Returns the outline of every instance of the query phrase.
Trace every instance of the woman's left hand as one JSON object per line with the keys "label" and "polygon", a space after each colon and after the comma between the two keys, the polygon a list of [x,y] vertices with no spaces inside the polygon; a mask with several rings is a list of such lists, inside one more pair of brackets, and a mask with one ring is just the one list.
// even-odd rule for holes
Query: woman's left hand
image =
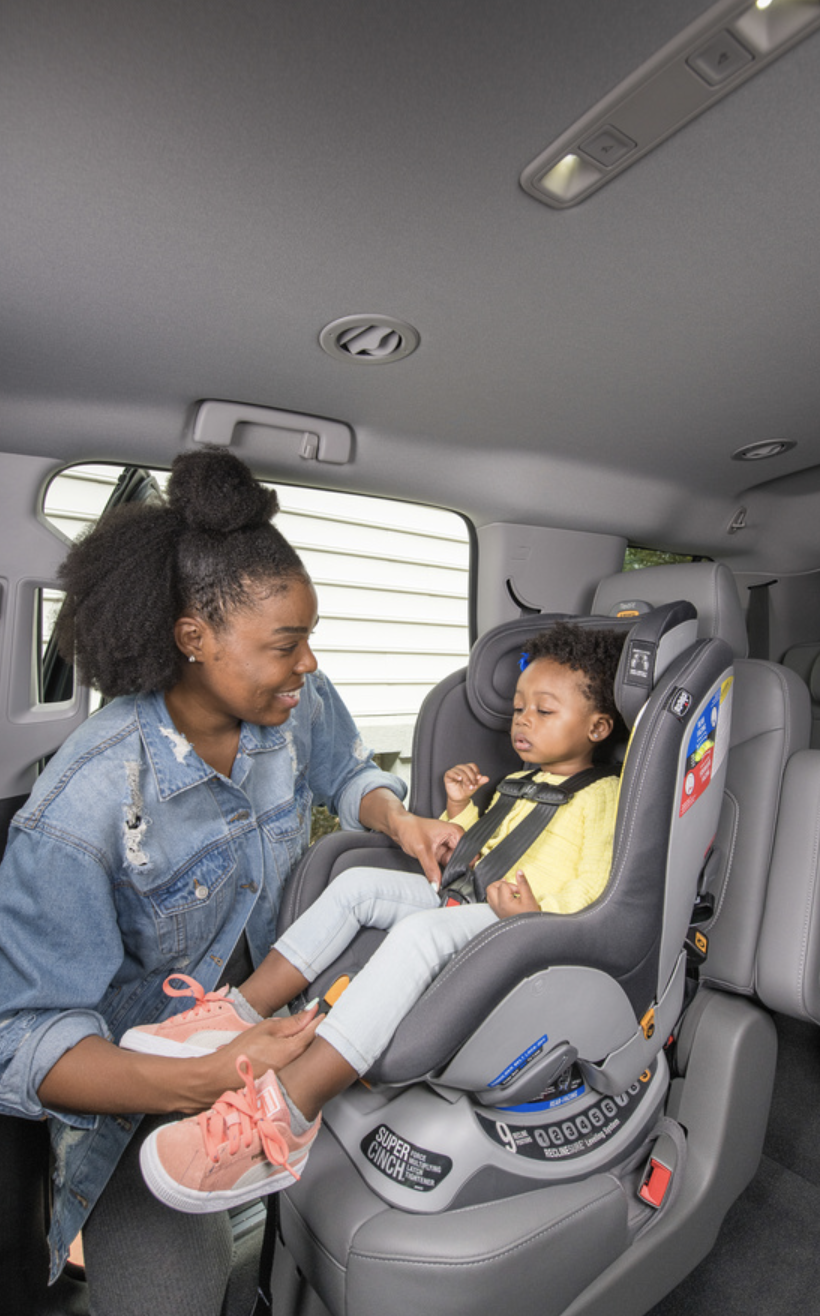
{"label": "woman's left hand", "polygon": [[406,812],[395,819],[393,837],[405,852],[418,860],[428,881],[436,887],[440,885],[441,871],[449,859],[464,830],[460,825],[447,821],[428,818]]}
{"label": "woman's left hand", "polygon": [[231,1042],[219,1048],[211,1058],[214,1067],[220,1068],[220,1081],[224,1082],[223,1090],[237,1086],[236,1075],[236,1061],[242,1054],[249,1058],[255,1078],[272,1069],[278,1072],[302,1054],[312,1042],[316,1027],[323,1017],[315,1006],[292,1016],[278,1016],[267,1019],[240,1034]]}
{"label": "woman's left hand", "polygon": [[404,852],[417,860],[429,882],[439,887],[442,867],[446,864],[463,832],[462,827],[449,821],[430,818],[407,812],[398,797],[383,786],[366,793],[361,802],[359,816],[363,826],[386,834],[399,845]]}

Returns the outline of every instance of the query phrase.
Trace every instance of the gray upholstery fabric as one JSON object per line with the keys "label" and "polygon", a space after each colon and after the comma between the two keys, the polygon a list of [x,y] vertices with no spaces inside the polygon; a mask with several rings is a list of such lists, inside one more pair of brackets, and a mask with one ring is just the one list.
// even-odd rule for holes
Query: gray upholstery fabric
{"label": "gray upholstery fabric", "polygon": [[812,748],[820,748],[820,642],[805,642],[788,648],[782,659],[783,665],[794,671],[806,684],[810,692],[812,724],[810,741]]}
{"label": "gray upholstery fabric", "polygon": [[790,670],[761,660],[740,660],[735,662],[735,684],[731,742],[722,813],[707,885],[716,900],[714,916],[703,926],[709,937],[709,954],[701,978],[715,985],[747,993],[754,992],[756,946],[761,927],[784,772],[792,755],[808,746],[810,717],[808,690]]}
{"label": "gray upholstery fabric", "polygon": [[693,602],[698,612],[698,635],[717,635],[731,645],[736,656],[732,735],[723,806],[714,851],[707,868],[707,889],[715,898],[714,916],[703,926],[709,937],[709,953],[700,978],[714,985],[752,994],[755,987],[755,955],[760,931],[784,772],[791,756],[809,745],[811,722],[808,683],[810,664],[801,676],[779,664],[744,657],[747,645],[743,613],[735,581],[729,569],[720,563],[690,563],[641,569],[605,578],[597,589],[594,606],[599,611],[616,608],[620,600],[638,598],[655,606],[681,597]]}
{"label": "gray upholstery fabric", "polygon": [[[315,1287],[330,1310],[364,1316],[435,1311],[436,1316],[462,1316],[465,1311],[488,1313],[513,1308],[517,1316],[558,1316],[584,1288],[625,1250],[629,1236],[627,1200],[622,1185],[607,1175],[433,1216],[410,1215],[388,1207],[367,1190],[334,1139],[326,1134],[315,1142],[305,1183],[288,1190],[281,1200],[282,1224],[289,1251],[311,1276]],[[322,1250],[316,1248],[315,1237],[322,1238]]]}
{"label": "gray upholstery fabric", "polygon": [[596,590],[592,610],[596,614],[615,615],[618,604],[625,600],[640,599],[653,607],[679,599],[687,599],[695,605],[698,613],[698,634],[700,638],[719,637],[728,643],[736,657],[743,658],[747,655],[748,647],[744,615],[734,576],[723,563],[704,562],[652,567],[617,574],[603,579]]}
{"label": "gray upholstery fabric", "polygon": [[793,756],[787,767],[759,946],[756,985],[761,999],[771,1008],[792,1016],[820,1023],[820,817],[820,752],[807,750]]}

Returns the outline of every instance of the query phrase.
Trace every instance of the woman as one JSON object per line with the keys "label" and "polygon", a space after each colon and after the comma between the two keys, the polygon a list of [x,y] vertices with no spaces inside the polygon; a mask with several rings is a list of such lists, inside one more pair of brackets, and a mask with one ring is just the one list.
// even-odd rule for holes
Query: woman
{"label": "woman", "polygon": [[314,1032],[313,1014],[262,1022],[236,1042],[202,1058],[174,1060],[124,1051],[115,1044],[129,1026],[160,1017],[167,1005],[161,983],[174,970],[192,974],[209,990],[260,963],[272,944],[283,885],[308,843],[312,800],[324,801],[346,827],[385,831],[433,877],[458,836],[450,824],[408,815],[401,803],[404,784],[375,767],[334,687],[317,671],[309,640],[317,620],[315,592],[299,557],[270,522],[278,503],[227,450],[202,450],[175,459],[165,504],[118,508],[71,549],[61,571],[66,600],[59,623],[60,648],[76,660],[81,677],[113,699],[65,742],[13,823],[0,877],[0,1111],[49,1118],[56,1164],[51,1238],[53,1275],[59,1272],[71,1241],[82,1226],[93,1316],[218,1315],[230,1266],[231,1242],[228,1217],[188,1218],[155,1204],[139,1181],[137,1145],[158,1120],[147,1120],[134,1138],[139,1118],[206,1109],[234,1082],[240,1048],[258,1073],[280,1068],[301,1053]]}

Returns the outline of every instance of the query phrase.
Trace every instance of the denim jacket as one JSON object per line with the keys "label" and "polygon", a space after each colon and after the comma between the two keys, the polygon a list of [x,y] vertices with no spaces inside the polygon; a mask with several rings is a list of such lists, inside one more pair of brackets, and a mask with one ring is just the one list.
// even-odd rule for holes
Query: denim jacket
{"label": "denim jacket", "polygon": [[172,724],[161,693],[119,698],[92,716],[55,755],[12,824],[0,878],[0,1112],[49,1119],[56,1164],[51,1237],[52,1276],[60,1271],[68,1248],[103,1189],[139,1119],[59,1114],[43,1110],[36,1093],[44,1076],[64,1052],[89,1033],[118,1040],[130,1026],[157,1020],[173,1010],[161,987],[168,973],[182,970],[211,991],[244,929],[255,966],[275,941],[277,916],[284,884],[309,843],[312,802],[325,803],[347,829],[358,829],[361,797],[382,785],[402,798],[405,784],[376,767],[339,695],[320,672],[307,677],[299,703],[285,724],[270,729],[243,723],[230,781],[205,764]]}

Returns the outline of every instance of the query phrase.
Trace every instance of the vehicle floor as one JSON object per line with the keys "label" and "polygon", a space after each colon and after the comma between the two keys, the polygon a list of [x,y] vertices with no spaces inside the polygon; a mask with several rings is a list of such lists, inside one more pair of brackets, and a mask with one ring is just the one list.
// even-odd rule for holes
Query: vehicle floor
{"label": "vehicle floor", "polygon": [[818,1221],[820,1217],[820,1031],[816,1026],[775,1015],[779,1041],[778,1064],[772,1108],[761,1163],[755,1178],[727,1214],[715,1247],[702,1263],[646,1316],[820,1316],[820,1249],[818,1245]]}

